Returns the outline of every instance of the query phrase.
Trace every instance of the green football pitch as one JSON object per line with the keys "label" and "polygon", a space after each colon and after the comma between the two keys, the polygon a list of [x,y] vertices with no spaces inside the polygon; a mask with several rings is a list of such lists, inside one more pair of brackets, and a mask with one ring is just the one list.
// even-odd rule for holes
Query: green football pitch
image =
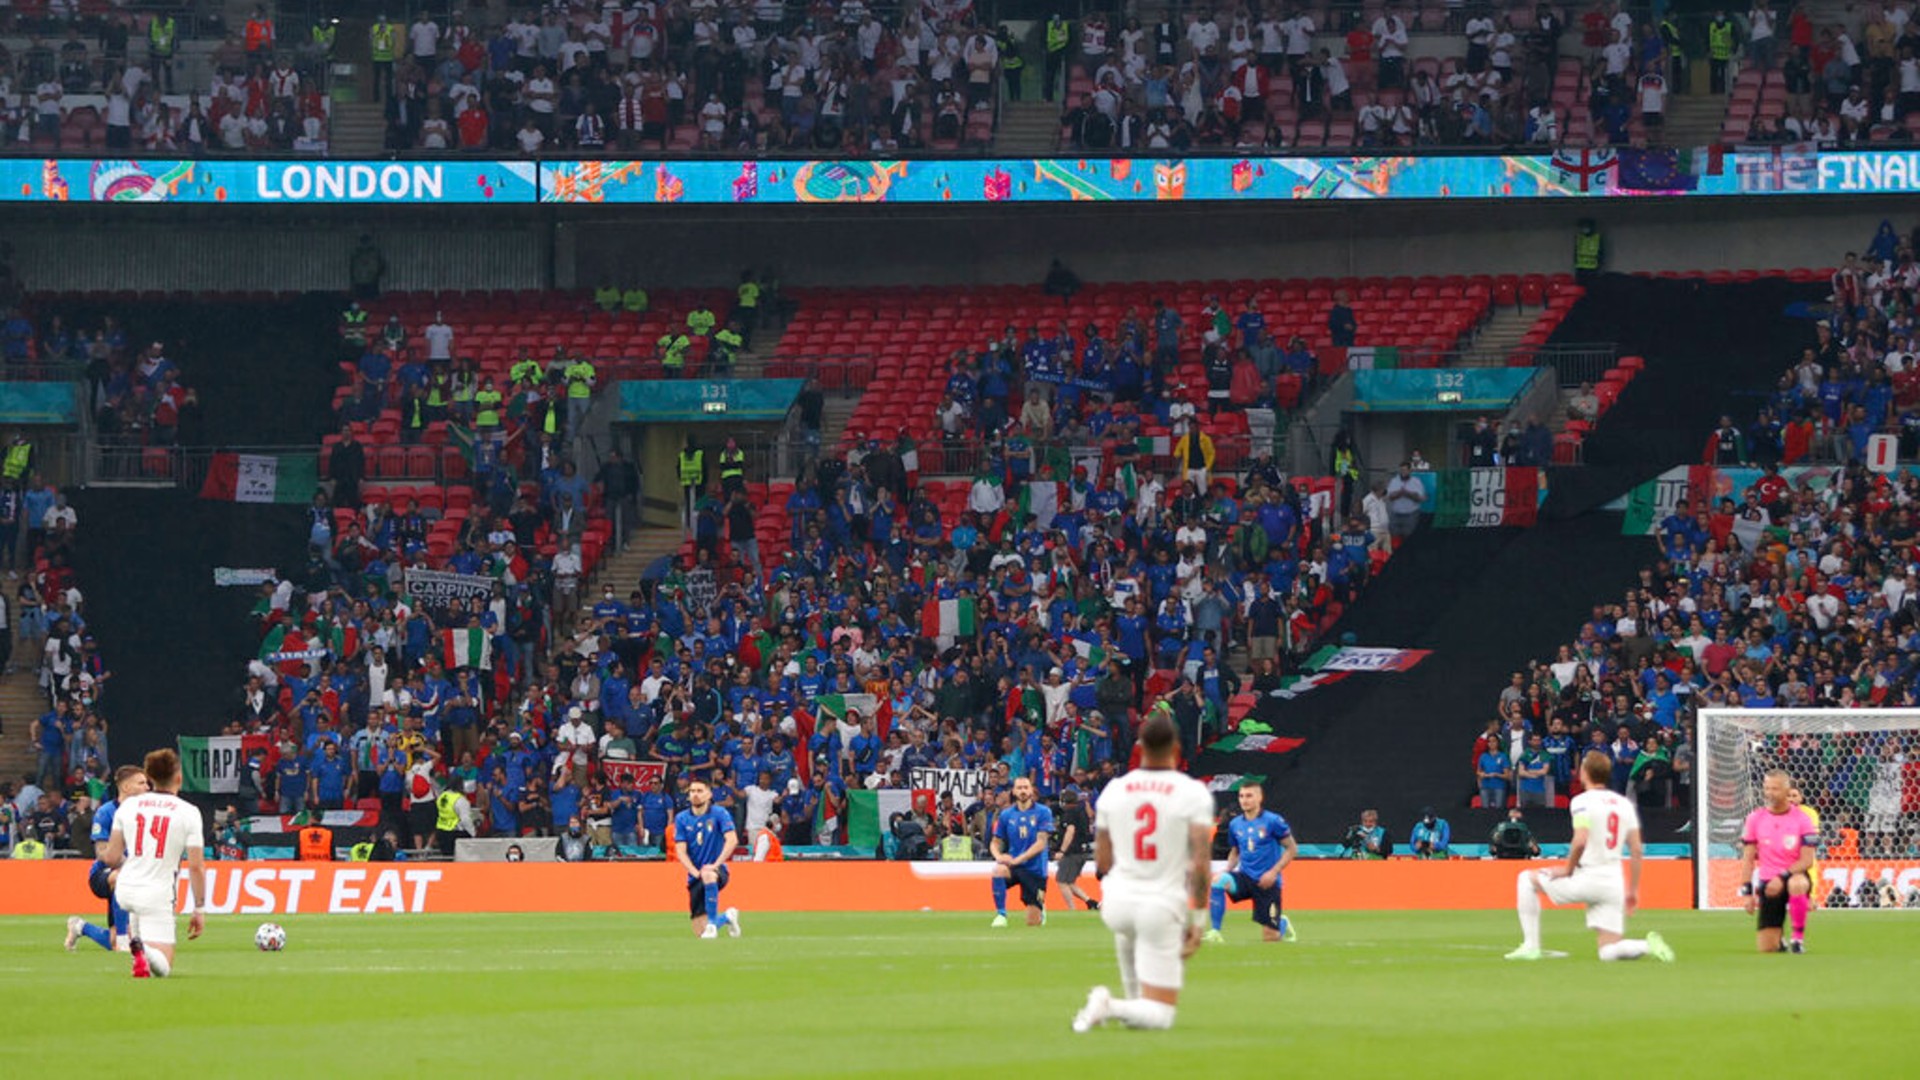
{"label": "green football pitch", "polygon": [[1679,962],[1600,964],[1575,911],[1548,912],[1544,946],[1567,955],[1528,965],[1502,961],[1518,937],[1513,917],[1499,913],[1302,913],[1297,944],[1262,945],[1242,908],[1229,915],[1227,944],[1206,946],[1191,964],[1175,1031],[1150,1033],[1105,1029],[1074,1036],[1067,1027],[1088,986],[1116,981],[1110,937],[1088,913],[1055,914],[1046,928],[988,930],[987,915],[746,915],[743,939],[693,940],[683,919],[663,916],[329,916],[287,919],[287,951],[262,955],[251,944],[258,917],[216,916],[202,941],[183,944],[174,979],[134,982],[125,961],[83,941],[77,954],[62,952],[60,919],[0,919],[0,982],[8,1007],[0,1075],[25,1078],[81,1071],[177,1076],[825,1076],[1138,1076],[1473,1077],[1849,1075],[1910,1077],[1920,1070],[1920,913],[1816,913],[1807,956],[1755,955],[1750,921],[1735,915],[1652,912],[1635,925],[1665,931]]}

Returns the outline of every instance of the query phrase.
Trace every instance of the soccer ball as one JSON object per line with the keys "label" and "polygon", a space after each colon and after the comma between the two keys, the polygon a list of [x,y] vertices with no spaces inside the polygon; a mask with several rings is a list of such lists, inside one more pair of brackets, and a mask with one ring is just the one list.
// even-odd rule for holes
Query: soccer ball
{"label": "soccer ball", "polygon": [[277,924],[271,923],[263,923],[257,928],[254,940],[257,948],[262,951],[270,952],[281,951],[286,945],[286,934],[283,928]]}

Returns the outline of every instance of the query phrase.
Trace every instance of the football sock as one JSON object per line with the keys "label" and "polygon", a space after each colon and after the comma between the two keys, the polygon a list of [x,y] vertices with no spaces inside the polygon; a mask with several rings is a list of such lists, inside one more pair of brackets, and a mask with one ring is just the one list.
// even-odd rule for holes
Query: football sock
{"label": "football sock", "polygon": [[1529,871],[1519,875],[1517,889],[1517,911],[1523,935],[1523,948],[1535,949],[1539,948],[1541,913],[1541,907],[1538,893],[1535,888],[1533,873]]}
{"label": "football sock", "polygon": [[93,942],[102,948],[111,951],[112,947],[111,935],[108,929],[88,923],[82,925],[80,932],[87,939]]}
{"label": "football sock", "polygon": [[1810,897],[1806,895],[1795,895],[1789,897],[1788,906],[1789,917],[1792,929],[1792,937],[1796,939],[1803,938],[1811,904]]}
{"label": "football sock", "polygon": [[1599,948],[1599,958],[1604,961],[1629,960],[1639,959],[1647,954],[1648,946],[1644,940],[1625,939]]}
{"label": "football sock", "polygon": [[164,978],[170,976],[170,962],[163,953],[157,950],[146,950],[146,956],[152,973],[155,977]]}
{"label": "football sock", "polygon": [[704,884],[704,902],[706,917],[710,924],[716,924],[718,920],[717,911],[719,890],[717,882]]}
{"label": "football sock", "polygon": [[1156,1001],[1136,998],[1113,1000],[1110,1006],[1110,1015],[1130,1028],[1139,1029],[1168,1029],[1173,1026],[1176,1010],[1175,1006]]}
{"label": "football sock", "polygon": [[997,914],[1005,917],[1008,889],[1008,880],[997,876],[991,879],[994,904]]}
{"label": "football sock", "polygon": [[1216,886],[1209,890],[1209,914],[1211,922],[1211,928],[1216,931],[1221,930],[1227,903],[1227,899],[1224,889]]}
{"label": "football sock", "polygon": [[1116,935],[1116,951],[1121,977],[1123,997],[1136,998],[1139,994],[1139,980],[1135,966],[1134,943],[1131,938]]}

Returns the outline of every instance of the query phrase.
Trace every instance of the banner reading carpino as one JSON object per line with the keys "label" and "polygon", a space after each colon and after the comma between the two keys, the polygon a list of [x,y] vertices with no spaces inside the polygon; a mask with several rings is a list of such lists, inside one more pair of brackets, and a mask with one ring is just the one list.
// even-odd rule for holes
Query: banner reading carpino
{"label": "banner reading carpino", "polygon": [[492,161],[384,161],[152,160],[21,158],[0,160],[0,201],[162,203],[438,204],[469,203],[527,204],[536,201],[537,170],[532,162]]}

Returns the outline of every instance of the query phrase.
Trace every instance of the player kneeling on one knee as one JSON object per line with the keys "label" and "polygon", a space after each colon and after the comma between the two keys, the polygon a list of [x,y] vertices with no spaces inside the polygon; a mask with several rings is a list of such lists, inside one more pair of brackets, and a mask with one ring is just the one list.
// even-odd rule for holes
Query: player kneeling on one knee
{"label": "player kneeling on one knee", "polygon": [[1238,798],[1241,813],[1229,822],[1227,828],[1232,843],[1225,871],[1215,878],[1209,891],[1210,941],[1223,940],[1221,929],[1228,901],[1251,901],[1253,908],[1253,921],[1262,928],[1263,941],[1280,941],[1289,927],[1282,911],[1282,870],[1297,856],[1297,844],[1285,819],[1275,812],[1264,809],[1264,791],[1258,784],[1240,788]]}
{"label": "player kneeling on one knee", "polygon": [[1006,927],[1006,898],[1012,884],[1019,887],[1029,926],[1042,926],[1048,868],[1048,844],[1055,827],[1052,811],[1045,805],[1036,802],[1034,785],[1029,778],[1023,777],[1013,783],[1013,804],[1002,810],[994,819],[990,847],[993,859],[991,883],[996,914],[991,926]]}
{"label": "player kneeling on one knee", "polygon": [[1112,1020],[1135,1029],[1164,1029],[1173,1027],[1186,959],[1201,946],[1212,828],[1212,798],[1203,785],[1177,770],[1178,740],[1170,715],[1156,711],[1141,726],[1142,767],[1108,783],[1096,808],[1096,867],[1103,880],[1102,921],[1114,935],[1123,996],[1103,986],[1094,987],[1072,1022],[1072,1030],[1083,1033]]}
{"label": "player kneeling on one knee", "polygon": [[[1582,760],[1580,777],[1584,790],[1571,801],[1574,832],[1565,866],[1521,872],[1516,883],[1516,904],[1523,935],[1522,946],[1507,955],[1508,960],[1538,960],[1542,955],[1540,947],[1541,895],[1556,904],[1584,904],[1587,926],[1594,931],[1601,960],[1629,960],[1651,955],[1663,961],[1672,961],[1673,952],[1656,932],[1641,940],[1624,938],[1626,920],[1637,905],[1644,850],[1634,801],[1609,789],[1612,763],[1605,754],[1590,751]],[[1627,859],[1627,879],[1622,882],[1622,856]]]}

